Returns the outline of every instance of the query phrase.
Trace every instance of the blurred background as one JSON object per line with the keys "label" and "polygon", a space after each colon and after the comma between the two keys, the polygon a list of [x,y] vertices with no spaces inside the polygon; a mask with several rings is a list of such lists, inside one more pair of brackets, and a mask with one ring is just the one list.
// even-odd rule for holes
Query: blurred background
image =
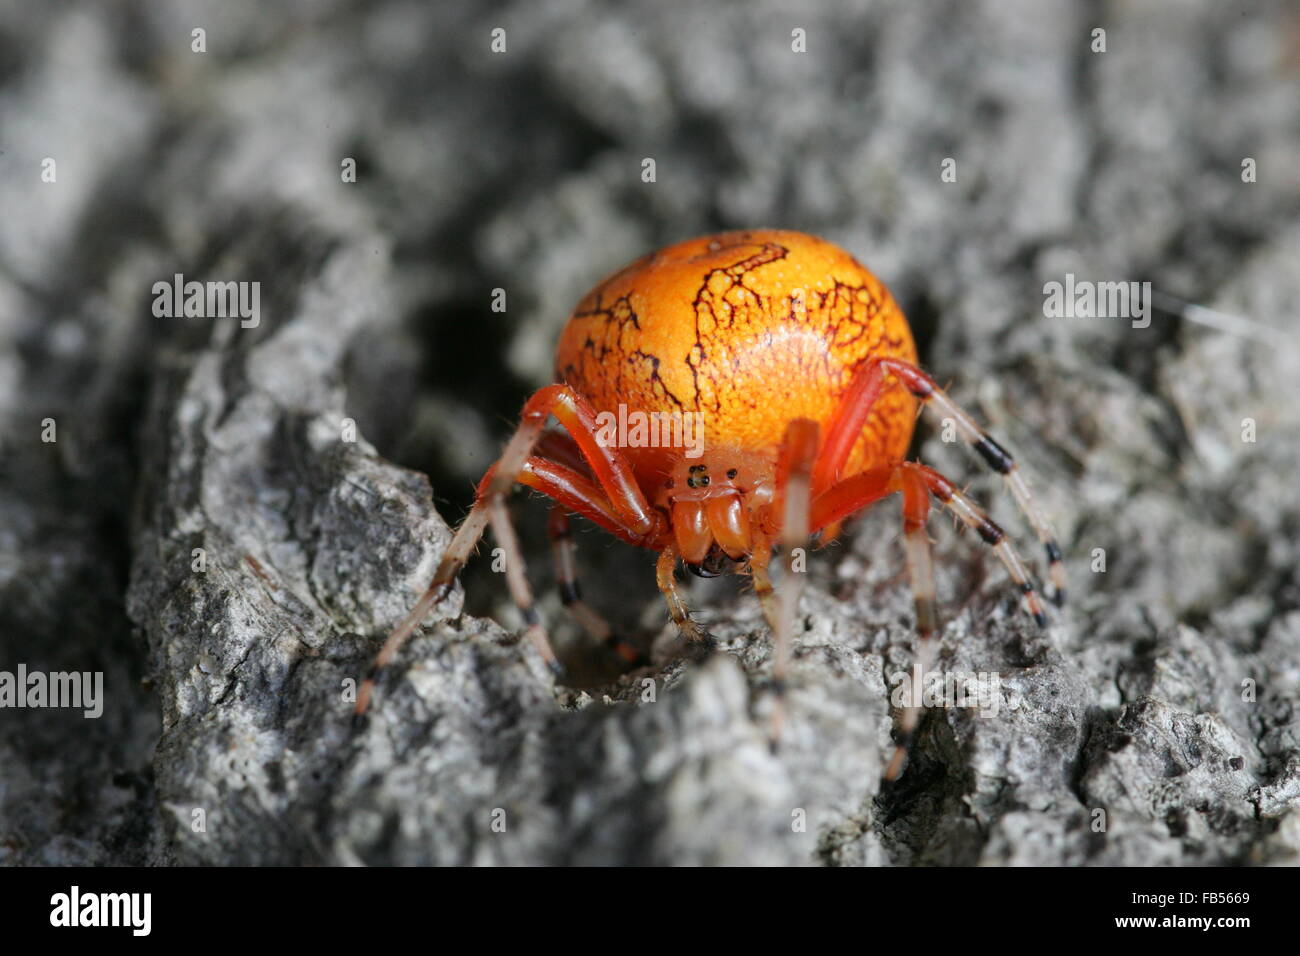
{"label": "blurred background", "polygon": [[[153,749],[163,725],[153,683],[167,661],[143,597],[129,615],[125,595],[142,558],[140,528],[172,471],[144,474],[172,440],[162,423],[190,413],[164,380],[178,364],[214,355],[213,376],[236,398],[249,375],[236,360],[282,335],[338,357],[321,376],[377,455],[429,476],[441,516],[454,525],[530,390],[550,380],[552,345],[574,302],[604,274],[662,244],[720,229],[767,226],[813,231],[846,247],[889,285],[914,326],[924,364],[1022,454],[1068,544],[1081,602],[1067,644],[1103,685],[1164,628],[1215,629],[1294,697],[1300,594],[1295,577],[1297,517],[1296,302],[1300,300],[1300,12],[1291,2],[865,2],[446,3],[290,0],[280,3],[123,0],[37,4],[0,1],[0,665],[104,670],[116,691],[96,723],[56,713],[0,714],[0,862],[141,862],[161,859]],[[1244,316],[1274,331],[1270,343],[1199,327],[1171,311],[1139,330],[1122,321],[1044,318],[1042,286],[1069,273],[1102,281],[1146,280],[1166,295]],[[151,286],[174,275],[261,282],[261,326],[153,316]],[[581,543],[591,599],[632,630],[655,597],[647,557],[587,533]],[[1292,725],[1242,717],[1266,782],[1296,762]],[[510,620],[493,575],[470,568],[468,609]],[[544,507],[518,501],[522,529],[543,570]],[[976,472],[923,428],[916,449],[957,475]],[[316,282],[341,255],[351,256],[322,299]],[[1106,574],[1089,573],[1094,547],[1108,550]],[[1257,422],[1258,442],[1242,443],[1243,418]],[[494,289],[506,290],[507,311],[491,311]],[[57,442],[41,441],[45,419],[57,422]],[[293,401],[313,408],[308,382]]]}

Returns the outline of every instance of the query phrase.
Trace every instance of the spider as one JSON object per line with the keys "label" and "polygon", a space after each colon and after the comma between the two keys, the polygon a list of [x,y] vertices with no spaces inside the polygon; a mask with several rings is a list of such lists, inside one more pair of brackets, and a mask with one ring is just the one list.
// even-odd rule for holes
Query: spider
{"label": "spider", "polygon": [[[526,635],[557,676],[563,674],[534,605],[520,548],[506,508],[506,495],[519,483],[553,499],[549,529],[562,599],[591,636],[631,655],[607,623],[580,597],[568,518],[578,514],[623,541],[658,553],[656,579],[674,622],[688,641],[707,640],[691,617],[674,577],[678,561],[695,574],[748,573],[774,638],[772,740],[777,738],[802,577],[795,562],[816,532],[832,538],[844,520],[895,492],[901,495],[904,552],[914,595],[917,667],[922,675],[935,658],[936,604],[931,548],[924,526],[935,500],[992,548],[1021,592],[1023,606],[1041,627],[1046,618],[1029,573],[1005,534],[974,501],[936,470],[905,459],[919,405],[950,421],[990,468],[999,473],[1045,549],[1057,604],[1065,599],[1061,548],[1011,456],[916,365],[916,347],[906,320],[884,285],[848,253],[823,239],[787,230],[754,230],[694,238],[645,256],[605,279],[581,300],[561,334],[556,355],[556,381],[527,400],[517,430],[477,487],[475,502],[447,548],[430,586],[383,646],[357,698],[356,713],[365,713],[377,675],[450,588],[489,524],[504,554],[508,586],[526,624]],[[887,781],[901,774],[921,710],[910,705],[900,713]],[[779,547],[786,567],[781,594],[775,592],[768,570]],[[698,441],[677,423],[694,421],[704,440]]]}

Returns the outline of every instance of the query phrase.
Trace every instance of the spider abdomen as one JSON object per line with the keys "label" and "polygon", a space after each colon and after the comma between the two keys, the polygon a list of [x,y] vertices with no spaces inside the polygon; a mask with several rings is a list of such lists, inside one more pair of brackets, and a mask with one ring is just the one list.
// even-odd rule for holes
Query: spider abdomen
{"label": "spider abdomen", "polygon": [[[582,299],[562,333],[556,355],[556,377],[584,394],[598,411],[629,416],[694,417],[703,428],[705,446],[742,448],[774,457],[790,420],[805,417],[827,427],[855,370],[870,356],[893,357],[914,364],[917,353],[906,319],[882,283],[848,253],[829,242],[792,230],[753,230],[687,240],[646,256],[605,279]],[[910,443],[916,400],[903,388],[890,388],[880,397],[849,460],[846,473],[901,458]],[[620,441],[640,478],[652,482],[682,450],[665,444],[660,433],[656,442]]]}

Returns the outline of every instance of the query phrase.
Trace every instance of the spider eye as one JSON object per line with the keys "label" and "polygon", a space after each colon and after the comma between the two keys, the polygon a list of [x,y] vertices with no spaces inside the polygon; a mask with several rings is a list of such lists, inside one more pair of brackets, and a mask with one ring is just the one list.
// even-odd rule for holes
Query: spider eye
{"label": "spider eye", "polygon": [[707,465],[694,465],[689,468],[689,475],[687,479],[687,485],[692,488],[699,487],[707,487],[710,481],[707,471]]}
{"label": "spider eye", "polygon": [[737,478],[738,471],[736,468],[732,468],[727,471],[726,475],[729,480]]}

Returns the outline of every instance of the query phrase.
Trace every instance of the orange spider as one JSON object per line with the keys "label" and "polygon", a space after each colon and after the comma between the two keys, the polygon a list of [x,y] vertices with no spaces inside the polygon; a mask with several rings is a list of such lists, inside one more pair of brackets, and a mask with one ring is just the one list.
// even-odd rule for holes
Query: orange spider
{"label": "orange spider", "polygon": [[[818,530],[832,536],[842,521],[894,492],[901,492],[905,551],[915,598],[918,666],[923,674],[934,655],[935,589],[926,523],[932,495],[992,547],[1023,594],[1024,606],[1041,626],[1046,620],[1028,572],[1002,530],[948,479],[924,465],[904,460],[920,401],[950,420],[990,467],[1001,474],[1046,550],[1058,603],[1064,596],[1064,572],[1055,538],[1010,455],[915,365],[916,350],[907,322],[886,288],[848,253],[824,240],[793,231],[754,230],[691,239],[646,256],[605,279],[581,301],[562,332],[556,355],[556,383],[539,390],[526,402],[518,429],[477,488],[476,501],[446,551],[429,588],[384,644],[355,706],[364,714],[377,673],[449,590],[489,523],[505,554],[507,581],[536,649],[558,675],[560,668],[534,604],[504,498],[518,482],[554,498],[550,528],[563,600],[593,636],[622,648],[605,621],[580,600],[567,515],[579,514],[624,541],[659,552],[656,578],[675,623],[689,640],[703,639],[673,579],[677,561],[704,577],[730,569],[749,572],[774,635],[775,737],[802,577],[789,564]],[[912,705],[901,713],[898,748],[885,774],[890,780],[900,773],[921,711]],[[767,569],[779,544],[788,562],[783,594],[776,596]],[[563,431],[544,429],[553,416]]]}

